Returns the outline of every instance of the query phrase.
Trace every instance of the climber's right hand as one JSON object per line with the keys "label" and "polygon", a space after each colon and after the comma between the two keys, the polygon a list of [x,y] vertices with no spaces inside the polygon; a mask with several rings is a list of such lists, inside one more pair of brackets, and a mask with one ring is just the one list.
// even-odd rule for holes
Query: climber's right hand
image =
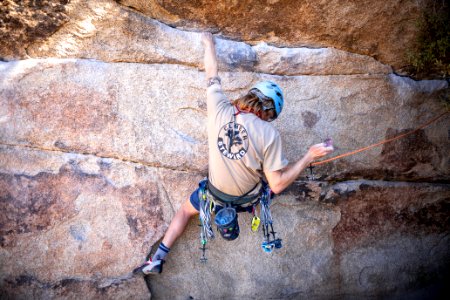
{"label": "climber's right hand", "polygon": [[316,144],[310,147],[306,155],[308,155],[307,156],[311,162],[317,159],[329,154],[333,152],[334,150],[333,146],[324,142],[325,143],[322,143]]}

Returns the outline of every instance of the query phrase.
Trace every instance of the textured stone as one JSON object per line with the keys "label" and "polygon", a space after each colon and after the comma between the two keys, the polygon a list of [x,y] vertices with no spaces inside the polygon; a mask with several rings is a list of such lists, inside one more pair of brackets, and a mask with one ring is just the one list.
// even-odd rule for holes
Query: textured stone
{"label": "textured stone", "polygon": [[395,234],[375,241],[367,247],[357,248],[348,252],[341,256],[339,262],[340,274],[339,279],[342,285],[346,287],[345,294],[364,299],[372,297],[410,299],[425,299],[429,298],[444,299],[449,291],[446,283],[450,277],[448,270],[450,258],[448,251],[450,244],[447,234]]}
{"label": "textured stone", "polygon": [[339,220],[340,214],[336,208],[319,205],[315,203],[290,203],[281,199],[272,208],[275,229],[283,240],[284,247],[272,253],[264,253],[261,248],[262,232],[252,233],[250,229],[251,214],[244,213],[239,215],[241,233],[237,240],[227,242],[219,237],[207,244],[207,264],[202,264],[199,259],[201,256],[198,225],[198,220],[193,220],[182,237],[172,248],[169,260],[165,265],[165,269],[161,276],[148,278],[152,295],[158,299],[210,299],[215,298],[238,299],[253,299],[286,298],[300,291],[306,294],[313,294],[315,290],[324,285],[330,280],[330,269],[333,263],[333,242],[331,232]]}
{"label": "textured stone", "polygon": [[[332,299],[336,297],[369,299],[373,297],[386,297],[403,296],[434,283],[443,284],[448,276],[448,269],[450,260],[448,232],[450,228],[449,202],[450,190],[448,185],[438,185],[360,180],[329,184],[325,182],[299,182],[282,196],[276,198],[272,207],[275,229],[283,240],[284,247],[270,254],[264,253],[260,247],[262,232],[254,233],[250,232],[251,214],[239,214],[241,233],[237,240],[229,242],[219,237],[208,244],[207,255],[209,259],[206,265],[199,263],[200,256],[197,221],[192,221],[185,234],[172,249],[162,276],[147,278],[153,296],[158,299],[209,299],[213,298],[244,299],[274,298],[279,299]],[[334,189],[336,205],[326,204],[323,195]]]}
{"label": "textured stone", "polygon": [[[73,1],[66,7],[70,18],[67,24],[46,40],[38,41],[27,48],[28,55],[32,57],[48,57],[71,58],[83,57],[112,62],[167,63],[201,67],[203,62],[203,48],[201,44],[199,33],[182,31],[168,26],[155,20],[147,19],[136,13],[124,9],[110,1]],[[272,74],[294,75],[367,74],[389,73],[391,69],[369,57],[329,48],[314,49],[306,48],[277,48],[261,43],[253,47],[244,43],[217,38],[217,49],[221,70],[244,70]]]}
{"label": "textured stone", "polygon": [[[169,66],[170,73],[166,66],[154,66],[149,69],[144,65],[133,65],[135,69],[130,69],[130,64],[117,64],[113,65],[79,60],[60,61],[49,60],[42,64],[36,61],[14,62],[1,73],[8,76],[3,83],[5,87],[1,93],[2,107],[8,108],[4,115],[9,116],[10,124],[9,129],[2,130],[2,140],[16,143],[69,152],[90,153],[105,157],[112,157],[180,170],[191,169],[203,170],[207,168],[206,145],[206,135],[204,131],[206,108],[198,90],[203,84],[201,78],[193,86],[183,85],[184,92],[178,95],[168,92],[175,88],[171,79],[180,67],[186,71],[179,73],[179,82],[200,76],[195,72],[179,66]],[[36,90],[19,92],[14,86],[24,84],[30,87],[33,80]],[[47,75],[37,78],[29,77],[29,71]],[[137,86],[133,86],[133,77],[135,82],[142,82]],[[177,106],[170,105],[175,98]],[[155,84],[154,78],[158,78],[159,82]],[[58,82],[66,82],[62,86]],[[169,138],[172,142],[166,143]]]}
{"label": "textured stone", "polygon": [[420,288],[440,281],[445,282],[450,274],[448,271],[450,260],[448,233],[450,229],[450,187],[445,185],[375,182],[347,182],[345,191],[340,187],[330,187],[341,195],[336,198],[341,214],[341,222],[333,229],[334,251],[340,272],[340,280],[347,288],[347,293],[366,295],[370,293],[379,296],[396,293],[402,295]]}
{"label": "textured stone", "polygon": [[378,62],[374,59],[367,56],[354,54],[347,52],[330,48],[321,48],[317,49],[303,48],[278,48],[270,46],[265,43],[261,43],[253,47],[257,54],[258,59],[257,72],[282,75],[332,75],[373,74],[386,74],[392,72],[391,68]]}
{"label": "textured stone", "polygon": [[385,236],[397,234],[416,234],[423,231],[431,233],[441,234],[447,232],[450,228],[449,200],[450,192],[448,185],[440,185],[401,183],[392,183],[380,181],[371,182],[359,181],[346,183],[346,189],[342,190],[343,183],[339,187],[333,186],[329,187],[336,192],[337,196],[327,200],[336,201],[341,210],[342,220],[333,231],[335,242],[335,249],[339,254],[353,248],[371,245]]}
{"label": "textured stone", "polygon": [[[215,30],[220,72],[225,93],[234,100],[261,79],[279,82],[286,95],[286,107],[274,125],[279,129],[287,157],[294,162],[310,145],[332,136],[337,155],[407,132],[445,111],[437,98],[449,85],[444,81],[414,81],[391,73],[403,65],[403,51],[415,36],[414,20],[430,1],[295,2],[283,1],[202,2],[74,0],[70,1],[5,1],[0,9],[0,83],[0,290],[1,298],[116,299],[147,299],[151,296],[143,279],[131,276],[131,270],[143,261],[150,247],[156,248],[175,212],[207,172],[205,80],[202,66],[203,52],[199,31]],[[304,299],[444,298],[449,275],[449,138],[449,114],[433,124],[395,142],[314,168],[317,181],[298,181],[277,198],[272,208],[276,229],[285,246],[271,255],[261,252],[262,234],[249,232],[251,214],[240,214],[241,234],[237,241],[228,242],[218,239],[208,244],[208,265],[200,264],[198,221],[193,219],[181,239],[173,246],[162,276],[147,279],[154,299]]]}
{"label": "textured stone", "polygon": [[[1,63],[0,81],[3,88],[0,92],[2,118],[9,123],[1,129],[0,141],[4,143],[46,149],[90,154],[171,169],[203,172],[207,169],[206,116],[204,74],[193,68],[172,65],[110,64],[92,61],[48,59]],[[286,101],[284,112],[274,124],[280,130],[288,158],[293,160],[306,151],[309,145],[323,141],[327,137],[333,137],[337,155],[380,141],[395,134],[410,131],[443,111],[435,93],[448,86],[445,81],[429,81],[417,82],[394,75],[300,76],[281,77],[242,72],[222,72],[223,86],[231,100],[245,92],[260,79],[276,80],[285,91]],[[445,180],[449,178],[448,150],[450,146],[445,127],[434,124],[405,139],[346,158],[318,168],[318,175],[344,179],[349,176],[365,176],[369,178],[400,180]],[[448,115],[439,122],[448,122]],[[400,161],[401,156],[409,158]]]}
{"label": "textured stone", "polygon": [[[149,283],[155,299],[177,299],[189,297],[204,299],[215,297],[238,299],[269,297],[289,299],[304,297],[319,299],[332,295],[384,296],[394,294],[404,295],[418,284],[426,288],[429,284],[440,282],[448,269],[449,189],[448,185],[377,182],[362,180],[331,184],[324,182],[300,182],[283,195],[276,198],[272,211],[279,236],[283,239],[284,247],[273,254],[264,254],[260,248],[261,234],[249,232],[251,214],[240,214],[241,234],[237,241],[227,242],[219,238],[208,244],[208,265],[199,263],[198,221],[194,219],[183,236],[174,246],[161,277],[151,277]],[[2,245],[0,249],[0,287],[3,295],[24,300],[29,295],[67,299],[82,296],[87,299],[148,298],[141,278],[130,278],[130,270],[141,261],[148,250],[161,236],[173,214],[202,176],[189,173],[151,168],[141,165],[87,155],[1,146],[0,158],[2,218],[10,218],[16,222],[2,222]],[[38,223],[50,219],[50,225]],[[21,224],[27,224],[27,230],[21,230]]]}
{"label": "textured stone", "polygon": [[[143,281],[131,278],[131,270],[142,261],[151,245],[161,238],[174,213],[199,178],[194,174],[149,168],[141,165],[83,155],[31,150],[2,146],[0,150],[0,209],[2,213],[0,219],[0,285],[2,294],[26,296],[26,289],[37,289],[42,297],[54,297],[71,298],[75,295],[86,294],[86,299],[93,299],[100,295],[104,298],[122,299],[121,294],[131,299],[133,294],[126,290],[137,288],[136,298],[149,298]],[[5,162],[10,158],[15,158],[11,164]],[[46,171],[42,166],[49,166]]]}
{"label": "textured stone", "polygon": [[0,57],[7,59],[11,59],[17,57],[26,57],[26,50],[28,46],[34,42],[42,40],[50,36],[69,19],[67,15],[65,6],[70,1],[66,0],[50,1],[46,0],[42,1],[33,1],[27,0],[23,1],[11,0],[2,1],[0,8],[0,39],[2,42],[0,45]]}
{"label": "textured stone", "polygon": [[399,69],[405,65],[405,46],[412,44],[417,33],[416,20],[420,18],[421,13],[431,1],[352,1],[344,4],[340,1],[256,1],[252,0],[216,3],[216,1],[186,1],[182,3],[178,1],[162,1],[119,0],[118,2],[137,10],[151,17],[176,27],[193,30],[206,29],[218,32],[225,36],[246,41],[259,41],[263,40],[279,46],[296,47],[300,46],[319,47],[332,47],[374,57],[387,64]]}
{"label": "textured stone", "polygon": [[140,278],[135,278],[128,280],[116,280],[110,283],[105,286],[103,282],[74,279],[65,279],[53,284],[43,283],[37,279],[27,275],[23,275],[16,278],[12,278],[5,281],[1,288],[3,298],[10,299],[102,299],[130,299],[128,300],[138,299],[142,300],[151,298],[151,294],[146,287],[144,281]]}

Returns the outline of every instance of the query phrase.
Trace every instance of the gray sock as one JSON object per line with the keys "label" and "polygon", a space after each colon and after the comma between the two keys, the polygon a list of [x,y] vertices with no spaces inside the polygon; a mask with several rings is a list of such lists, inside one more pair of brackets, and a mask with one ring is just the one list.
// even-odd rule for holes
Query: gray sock
{"label": "gray sock", "polygon": [[155,254],[153,255],[152,260],[152,261],[159,260],[164,260],[167,254],[169,253],[170,249],[161,242],[161,243],[158,248]]}

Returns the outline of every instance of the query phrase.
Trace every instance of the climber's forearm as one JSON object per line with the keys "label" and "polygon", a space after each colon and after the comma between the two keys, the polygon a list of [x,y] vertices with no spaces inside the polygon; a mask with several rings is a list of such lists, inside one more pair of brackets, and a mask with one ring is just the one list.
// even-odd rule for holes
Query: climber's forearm
{"label": "climber's forearm", "polygon": [[319,143],[321,144],[316,144],[310,147],[308,151],[301,159],[281,170],[273,171],[265,171],[266,178],[272,191],[276,194],[280,193],[296,180],[302,171],[311,164],[314,160],[322,157],[331,153],[334,149],[332,145],[328,145],[325,143]]}
{"label": "climber's forearm", "polygon": [[271,189],[275,194],[279,194],[296,180],[300,174],[314,159],[307,153],[304,157],[293,164],[288,166],[284,169],[272,172],[265,172],[265,174]]}
{"label": "climber's forearm", "polygon": [[211,34],[204,34],[203,37],[203,42],[205,49],[204,60],[204,64],[206,76],[206,78],[210,78],[218,76],[218,64],[217,62],[215,46],[213,38]]}

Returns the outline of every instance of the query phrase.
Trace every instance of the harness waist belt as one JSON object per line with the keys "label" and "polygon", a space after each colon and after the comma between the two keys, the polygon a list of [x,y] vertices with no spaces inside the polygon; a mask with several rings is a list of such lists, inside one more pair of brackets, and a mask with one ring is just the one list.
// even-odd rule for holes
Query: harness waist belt
{"label": "harness waist belt", "polygon": [[[258,193],[254,195],[248,196],[259,184],[259,183],[255,185],[252,189],[243,195],[239,196],[234,196],[224,193],[218,189],[214,187],[210,181],[208,179],[208,190],[214,198],[216,198],[219,202],[223,202],[225,204],[236,205],[240,205],[245,204],[251,202],[256,199],[261,195],[261,191]],[[262,189],[263,188],[263,184],[261,188]]]}

